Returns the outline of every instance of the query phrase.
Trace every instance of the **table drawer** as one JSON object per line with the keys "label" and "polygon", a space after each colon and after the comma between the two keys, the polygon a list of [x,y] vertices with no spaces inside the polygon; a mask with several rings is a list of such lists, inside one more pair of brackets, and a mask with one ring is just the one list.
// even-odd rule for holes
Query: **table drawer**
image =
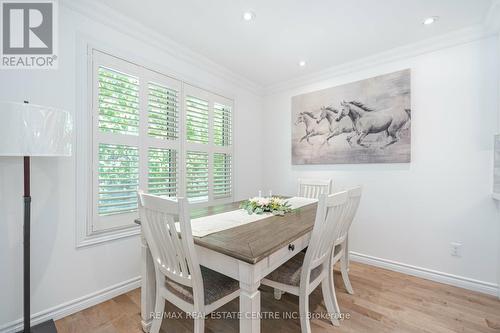
{"label": "table drawer", "polygon": [[310,236],[310,232],[309,234],[304,235],[292,242],[286,245],[280,249],[269,256],[268,261],[268,268],[270,272],[278,267],[294,256],[307,246],[309,242]]}

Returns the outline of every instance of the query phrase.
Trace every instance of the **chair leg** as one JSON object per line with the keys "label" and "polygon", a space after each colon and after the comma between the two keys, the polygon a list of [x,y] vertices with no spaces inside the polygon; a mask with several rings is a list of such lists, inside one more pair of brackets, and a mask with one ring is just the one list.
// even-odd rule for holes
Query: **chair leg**
{"label": "chair leg", "polygon": [[354,292],[349,278],[348,271],[348,260],[344,254],[340,259],[340,265],[342,278],[345,286],[348,293],[352,295]]}
{"label": "chair leg", "polygon": [[304,333],[311,333],[311,330],[309,316],[309,298],[306,292],[304,295],[301,291],[301,295],[299,297],[299,309],[301,328],[301,332]]}
{"label": "chair leg", "polygon": [[284,293],[284,292],[276,288],[274,288],[274,298],[277,300],[281,300],[281,298]]}
{"label": "chair leg", "polygon": [[331,277],[330,279],[330,275],[324,279],[323,278],[322,285],[322,291],[325,304],[327,310],[331,318],[332,325],[336,326],[340,325],[337,315],[340,314],[340,309],[336,297],[333,281],[333,270],[331,270]]}
{"label": "chair leg", "polygon": [[194,333],[204,333],[204,327],[205,319],[201,317],[199,318],[195,318],[194,321]]}
{"label": "chair leg", "polygon": [[155,307],[154,312],[155,310],[155,315],[150,329],[150,333],[159,333],[161,326],[164,313],[165,301],[165,300],[158,292],[159,288],[157,288],[156,299]]}

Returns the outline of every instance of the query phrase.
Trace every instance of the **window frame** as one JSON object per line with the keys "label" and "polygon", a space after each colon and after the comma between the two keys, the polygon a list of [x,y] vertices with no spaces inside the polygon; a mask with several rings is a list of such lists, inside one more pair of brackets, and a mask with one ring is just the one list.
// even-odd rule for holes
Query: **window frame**
{"label": "window frame", "polygon": [[[234,200],[235,187],[234,182],[234,100],[196,87],[181,80],[144,66],[138,64],[147,63],[143,59],[137,58],[124,52],[109,52],[97,47],[85,40],[80,39],[77,46],[85,50],[86,57],[81,57],[80,62],[82,66],[77,69],[77,78],[81,79],[77,84],[77,108],[81,111],[76,118],[78,125],[77,131],[76,190],[76,217],[77,223],[76,248],[83,247],[140,234],[140,228],[132,222],[137,216],[137,212],[132,213],[125,217],[121,214],[117,215],[120,220],[126,219],[131,222],[126,224],[112,223],[112,227],[100,228],[97,216],[97,199],[95,181],[97,174],[96,152],[98,152],[98,141],[94,134],[98,127],[97,98],[98,91],[96,83],[98,66],[104,66],[100,61],[102,57],[96,56],[96,52],[103,54],[105,58],[110,57],[104,63],[109,64],[108,68],[139,77],[139,133],[138,138],[146,138],[136,146],[139,150],[139,189],[148,189],[148,160],[149,148],[175,149],[177,157],[177,196],[185,196],[186,191],[185,176],[186,165],[185,160],[187,142],[185,120],[186,110],[185,105],[186,87],[191,87],[203,92],[211,97],[211,101],[209,121],[210,145],[214,146],[212,134],[213,130],[213,101],[231,107],[231,146],[218,149],[231,154],[231,196],[221,199],[213,199],[213,167],[209,168],[209,200],[202,202],[192,203],[192,208],[230,202]],[[178,107],[178,136],[176,140],[170,140],[155,138],[148,135],[148,82],[150,82],[177,90]],[[209,154],[210,166],[213,165],[213,153],[216,149],[212,148]],[[141,140],[124,139],[123,142],[134,143]],[[130,61],[116,54],[125,54]],[[97,132],[100,137],[109,137],[109,135],[101,135]],[[115,145],[120,143],[112,141]],[[127,64],[124,69],[123,64]]]}

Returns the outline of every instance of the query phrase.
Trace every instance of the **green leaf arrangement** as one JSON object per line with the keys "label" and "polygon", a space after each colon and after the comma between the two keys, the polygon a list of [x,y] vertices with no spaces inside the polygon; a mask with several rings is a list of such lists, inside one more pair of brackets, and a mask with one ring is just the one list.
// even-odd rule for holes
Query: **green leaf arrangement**
{"label": "green leaf arrangement", "polygon": [[267,198],[259,197],[255,197],[241,203],[240,208],[245,209],[250,215],[255,214],[271,213],[274,215],[282,216],[289,212],[293,211],[288,201],[278,197],[271,197]]}

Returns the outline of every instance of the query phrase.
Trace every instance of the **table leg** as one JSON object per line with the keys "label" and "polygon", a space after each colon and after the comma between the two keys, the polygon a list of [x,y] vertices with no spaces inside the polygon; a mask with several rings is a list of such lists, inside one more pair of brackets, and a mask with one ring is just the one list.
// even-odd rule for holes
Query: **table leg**
{"label": "table leg", "polygon": [[260,279],[257,273],[257,269],[255,265],[251,265],[244,263],[239,263],[239,270],[240,292],[240,311],[241,315],[240,320],[240,333],[260,333],[260,292],[258,289],[260,285]]}
{"label": "table leg", "polygon": [[240,310],[241,314],[240,323],[240,333],[260,333],[260,291],[258,290],[260,283],[247,284],[240,281]]}
{"label": "table leg", "polygon": [[142,277],[141,282],[141,324],[144,332],[149,332],[152,322],[151,314],[154,312],[154,307],[156,299],[156,289],[155,272],[153,258],[144,236],[141,234],[141,273]]}

